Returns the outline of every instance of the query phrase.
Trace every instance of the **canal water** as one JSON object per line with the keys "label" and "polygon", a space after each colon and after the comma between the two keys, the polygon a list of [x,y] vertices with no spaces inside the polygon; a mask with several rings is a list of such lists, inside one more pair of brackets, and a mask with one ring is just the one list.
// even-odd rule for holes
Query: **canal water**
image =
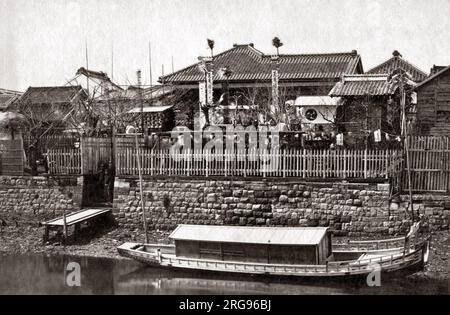
{"label": "canal water", "polygon": [[[194,294],[334,294],[449,294],[449,282],[444,280],[413,280],[406,278],[391,280],[381,279],[381,287],[368,287],[364,281],[340,282],[300,281],[293,279],[286,279],[260,278],[211,274],[200,275],[196,272],[174,271],[148,267],[133,261],[86,257],[34,255],[0,255],[0,294]],[[77,262],[80,267],[80,286],[68,286],[67,278],[73,279],[72,269],[65,271],[70,262]]]}

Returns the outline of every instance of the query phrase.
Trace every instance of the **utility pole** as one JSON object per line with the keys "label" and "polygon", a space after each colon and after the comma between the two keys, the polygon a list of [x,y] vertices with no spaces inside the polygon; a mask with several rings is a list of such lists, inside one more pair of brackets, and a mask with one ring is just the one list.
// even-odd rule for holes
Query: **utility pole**
{"label": "utility pole", "polygon": [[149,62],[149,74],[150,84],[150,88],[151,88],[153,84],[152,77],[152,68],[151,51],[151,43],[149,40],[148,46]]}
{"label": "utility pole", "polygon": [[137,76],[138,94],[138,101],[140,104],[141,121],[141,125],[142,133],[145,134],[144,129],[144,119],[142,95],[141,84],[141,70],[138,70],[137,72]]}
{"label": "utility pole", "polygon": [[149,242],[147,230],[147,226],[145,210],[145,203],[143,189],[143,182],[141,164],[141,157],[142,159],[141,152],[138,142],[138,137],[136,133],[135,135],[136,155],[138,167],[138,171],[140,187],[141,208],[142,212],[143,224],[145,236],[145,241],[148,245]]}
{"label": "utility pole", "polygon": [[[89,68],[88,57],[88,49],[87,38],[85,38],[85,54],[86,66],[86,70],[90,69]],[[90,92],[89,89],[89,77],[87,76],[86,75],[87,92],[88,96]]]}
{"label": "utility pole", "polygon": [[411,171],[410,164],[409,145],[408,132],[408,128],[406,118],[406,94],[404,84],[405,74],[402,72],[400,76],[400,88],[401,98],[402,120],[402,132],[404,139],[404,144],[406,156],[407,172],[408,183],[409,193],[409,201],[411,214],[411,218],[413,222],[415,218],[414,213],[412,190]]}
{"label": "utility pole", "polygon": [[111,44],[111,81],[113,81],[114,77],[114,47],[112,42]]}
{"label": "utility pole", "polygon": [[173,54],[171,58],[172,74],[174,71],[174,61]]}
{"label": "utility pole", "polygon": [[161,74],[162,82],[162,95],[161,100],[163,106],[164,104],[164,91],[165,87],[164,84],[165,86],[164,79],[164,64],[162,64],[162,76]]}
{"label": "utility pole", "polygon": [[393,90],[399,89],[400,98],[401,120],[401,137],[403,141],[403,146],[405,154],[407,172],[407,176],[409,193],[409,202],[411,214],[411,218],[414,222],[415,217],[414,212],[412,192],[412,186],[411,173],[410,160],[408,127],[406,113],[406,96],[405,83],[409,80],[407,72],[403,70],[399,69],[392,72],[388,80]]}

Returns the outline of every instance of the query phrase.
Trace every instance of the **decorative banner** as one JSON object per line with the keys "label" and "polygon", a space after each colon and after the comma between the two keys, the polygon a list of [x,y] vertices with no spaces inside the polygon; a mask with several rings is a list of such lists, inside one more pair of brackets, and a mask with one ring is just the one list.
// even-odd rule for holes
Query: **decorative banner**
{"label": "decorative banner", "polygon": [[207,96],[206,100],[208,105],[212,105],[213,103],[213,73],[212,71],[208,71],[207,73],[206,71],[206,87],[207,92],[206,94]]}
{"label": "decorative banner", "polygon": [[378,129],[374,131],[374,141],[377,142],[381,142],[381,131],[382,130]]}
{"label": "decorative banner", "polygon": [[416,92],[412,92],[411,95],[411,104],[417,104],[417,94]]}
{"label": "decorative banner", "polygon": [[340,134],[337,134],[336,137],[336,145],[343,146],[344,144],[344,136],[341,132]]}
{"label": "decorative banner", "polygon": [[201,105],[206,105],[206,83],[204,82],[199,82],[199,101]]}
{"label": "decorative banner", "polygon": [[276,70],[272,70],[272,103],[275,108],[278,108],[279,102],[279,74],[278,70],[274,69]]}

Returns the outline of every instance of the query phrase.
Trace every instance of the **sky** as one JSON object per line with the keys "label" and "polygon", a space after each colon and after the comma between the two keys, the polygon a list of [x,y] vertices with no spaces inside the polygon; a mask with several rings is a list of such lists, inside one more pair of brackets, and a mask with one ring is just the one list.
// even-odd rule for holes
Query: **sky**
{"label": "sky", "polygon": [[363,68],[367,70],[391,57],[395,48],[409,61],[428,73],[433,65],[450,65],[450,0],[238,0],[38,0],[0,0],[0,88],[24,91],[29,86],[44,86],[63,85],[75,76],[76,69],[86,65],[86,47],[87,43],[89,69],[105,72],[117,82],[124,85],[136,83],[136,70],[142,69],[142,84],[150,84],[149,57],[149,42],[151,47],[153,84],[162,73],[163,67],[165,75],[172,72],[172,58],[175,71],[196,62],[199,56],[209,55],[206,38],[215,40],[215,54],[230,48],[235,44],[254,43],[255,48],[267,54],[273,54],[277,51],[271,44],[272,37],[278,36],[284,44],[279,53],[312,53],[347,52],[356,49],[362,56]]}

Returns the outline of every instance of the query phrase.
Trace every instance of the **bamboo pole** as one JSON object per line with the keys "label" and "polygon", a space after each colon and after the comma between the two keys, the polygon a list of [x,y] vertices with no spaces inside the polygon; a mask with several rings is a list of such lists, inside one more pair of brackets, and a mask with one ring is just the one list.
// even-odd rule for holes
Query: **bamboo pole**
{"label": "bamboo pole", "polygon": [[66,244],[67,236],[67,228],[66,215],[66,211],[67,210],[63,209],[63,242],[64,246]]}
{"label": "bamboo pole", "polygon": [[147,229],[146,217],[145,212],[145,203],[143,191],[143,183],[141,165],[141,156],[139,147],[137,133],[135,136],[136,151],[136,155],[138,170],[140,188],[141,206],[142,212],[143,224],[145,236],[145,242],[149,244]]}
{"label": "bamboo pole", "polygon": [[412,192],[411,172],[410,163],[409,147],[408,138],[408,128],[406,120],[406,108],[405,110],[406,102],[406,98],[403,81],[402,79],[400,88],[401,94],[401,102],[402,114],[404,133],[404,143],[406,155],[407,171],[408,182],[409,194],[409,201],[411,213],[411,218],[413,222],[414,220],[414,212]]}

